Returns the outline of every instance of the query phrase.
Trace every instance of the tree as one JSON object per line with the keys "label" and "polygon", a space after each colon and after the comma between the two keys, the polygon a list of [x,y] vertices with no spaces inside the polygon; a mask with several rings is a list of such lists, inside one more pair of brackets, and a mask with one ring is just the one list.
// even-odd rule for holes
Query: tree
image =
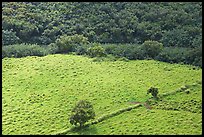
{"label": "tree", "polygon": [[61,37],[57,39],[55,43],[58,48],[59,52],[62,53],[72,52],[75,51],[75,50],[77,46],[83,46],[81,45],[89,43],[87,38],[82,35],[74,34],[76,35],[70,36],[65,35],[59,36]]}
{"label": "tree", "polygon": [[186,33],[188,32],[181,28],[182,29],[179,29],[175,28],[175,29],[164,32],[161,42],[163,43],[165,47],[190,47],[192,44],[192,37],[191,37]]}
{"label": "tree", "polygon": [[88,48],[88,55],[92,57],[98,57],[96,56],[101,57],[107,55],[105,53],[105,49],[99,45],[95,43],[93,47]]}
{"label": "tree", "polygon": [[161,52],[163,48],[163,44],[156,41],[147,40],[149,41],[145,41],[142,45],[142,48],[147,55],[148,56],[152,58],[154,58]]}
{"label": "tree", "polygon": [[202,67],[202,46],[200,46],[195,48],[194,48],[187,54],[186,61],[187,63]]}
{"label": "tree", "polygon": [[147,94],[151,93],[154,98],[157,99],[158,99],[158,95],[157,97],[158,92],[158,88],[151,87],[151,88],[147,90]]}
{"label": "tree", "polygon": [[89,101],[85,100],[80,100],[72,110],[72,115],[70,116],[70,120],[69,118],[71,124],[76,126],[79,122],[80,127],[84,126],[85,123],[91,119],[94,119],[95,115],[95,112],[94,112],[92,104]]}
{"label": "tree", "polygon": [[2,30],[2,45],[9,45],[16,44],[20,42],[20,39],[16,36],[16,32],[14,32],[11,30]]}
{"label": "tree", "polygon": [[60,36],[66,34],[68,35],[81,34],[89,38],[90,42],[113,43],[137,43],[141,44],[146,40],[150,39],[152,40],[161,41],[166,46],[178,46],[182,47],[191,46],[194,38],[202,34],[202,2],[186,3],[138,3],[116,2],[112,3],[108,2],[98,3],[92,3],[88,2],[78,3],[75,2],[71,3],[62,2],[56,3],[48,2],[50,3],[38,2],[4,2],[2,5],[2,30],[9,30],[13,29],[16,34],[22,41],[22,43],[34,43],[47,45],[55,41]]}

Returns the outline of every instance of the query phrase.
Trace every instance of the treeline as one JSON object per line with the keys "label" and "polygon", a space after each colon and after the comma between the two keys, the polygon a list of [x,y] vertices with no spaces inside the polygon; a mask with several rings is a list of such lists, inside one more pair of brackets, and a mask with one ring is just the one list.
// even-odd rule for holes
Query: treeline
{"label": "treeline", "polygon": [[2,47],[2,57],[14,57],[39,56],[44,56],[49,54],[66,53],[73,53],[79,55],[87,55],[91,57],[96,57],[95,61],[107,61],[125,60],[123,61],[132,60],[153,59],[166,62],[173,63],[180,63],[189,64],[197,66],[202,67],[202,50],[200,47],[196,48],[172,47],[164,47],[163,44],[156,41],[152,41],[150,40],[146,41],[142,44],[110,44],[90,43],[87,38],[82,35],[74,34],[76,35],[70,36],[64,35],[58,38],[55,42],[45,46],[34,44],[18,44],[6,46]]}
{"label": "treeline", "polygon": [[67,35],[82,34],[89,39],[90,42],[111,43],[136,43],[141,44],[146,40],[152,40],[160,42],[164,44],[164,46],[183,47],[196,47],[200,46],[202,39],[202,2],[2,2],[2,13],[3,45],[14,44],[19,42],[26,43],[36,43],[42,45],[46,45],[52,43],[62,35],[67,34]]}
{"label": "treeline", "polygon": [[[181,62],[201,66],[202,62],[202,2],[2,2],[2,37],[3,53],[2,57],[20,57],[28,55],[37,55],[41,56],[56,53],[65,53],[70,50],[59,46],[64,44],[59,41],[66,41],[67,46],[70,43],[77,43],[76,34],[85,38],[84,41],[88,41],[89,44],[83,43],[84,46],[80,46],[79,42],[73,47],[78,47],[77,49],[73,48],[70,52],[74,51],[78,54],[84,54],[85,48],[92,43],[100,43],[105,51],[106,53],[130,59],[142,59],[151,58],[163,61],[176,63]],[[157,54],[159,55],[153,57],[146,53],[144,53],[145,50],[141,48],[145,41],[154,41],[162,44],[164,48]],[[23,54],[27,46],[28,50],[27,53]],[[80,36],[78,40],[81,41]]]}

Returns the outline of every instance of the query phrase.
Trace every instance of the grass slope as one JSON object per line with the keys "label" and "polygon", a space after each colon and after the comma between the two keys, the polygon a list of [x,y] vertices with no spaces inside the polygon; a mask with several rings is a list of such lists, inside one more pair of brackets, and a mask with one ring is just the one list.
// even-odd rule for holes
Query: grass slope
{"label": "grass slope", "polygon": [[[169,95],[168,97],[162,98],[162,101],[155,102],[151,104],[151,109],[149,110],[144,107],[142,107],[125,112],[124,113],[108,119],[94,125],[89,126],[82,130],[77,130],[68,132],[67,134],[88,135],[92,134],[109,135],[126,135],[124,134],[133,135],[202,135],[202,105],[201,84],[196,84],[191,87],[191,94],[182,93],[178,93],[173,95]],[[165,102],[168,100],[168,103]]]}
{"label": "grass slope", "polygon": [[88,135],[93,134],[98,135],[96,134],[105,135],[159,135],[187,135],[202,134],[202,114],[190,113],[191,112],[181,111],[174,111],[170,110],[166,111],[163,110],[153,109],[149,111],[145,108],[144,107],[140,107],[140,108],[125,112],[124,113],[106,120],[102,122],[95,125],[91,125],[91,126],[79,131],[72,132],[66,133],[69,134],[73,134]]}
{"label": "grass slope", "polygon": [[[202,69],[195,69],[191,66],[175,64],[170,64],[152,60],[141,60],[125,62],[121,61],[111,62],[94,62],[89,58],[81,56],[69,55],[58,55],[50,55],[43,57],[9,58],[3,58],[2,63],[2,134],[49,134],[72,127],[68,120],[71,110],[77,101],[82,99],[86,99],[92,102],[96,113],[96,118],[119,109],[130,106],[129,101],[135,101],[144,102],[152,95],[146,95],[147,89],[151,86],[155,86],[159,88],[159,93],[166,93],[174,90],[184,85],[190,84],[202,81]],[[96,130],[100,130],[109,129],[105,123],[102,129],[100,123],[95,125]],[[113,118],[116,119],[122,116],[129,118],[128,114],[139,110],[136,109]],[[165,116],[170,111],[158,110],[154,109],[155,113],[160,113]],[[101,131],[95,134],[107,134],[111,133],[120,134],[121,132]],[[150,134],[157,133],[141,129],[140,134]],[[187,112],[192,117],[198,113],[191,114],[191,112],[181,111],[181,115],[185,116]],[[181,128],[181,132],[178,127],[178,131],[172,132],[172,134],[178,134],[182,132],[184,128]],[[195,133],[200,133],[201,126],[198,125],[198,131]],[[131,134],[138,134],[138,130],[134,130]],[[201,95],[201,86],[198,90],[198,95]],[[194,131],[189,130],[185,133],[194,133]],[[147,110],[141,108],[141,114]],[[125,134],[129,134],[130,132],[126,131],[121,131]],[[162,134],[162,131],[158,131],[157,134]],[[198,116],[198,122],[202,118]],[[140,125],[142,126],[143,121],[140,121]],[[161,120],[159,123],[165,125]],[[175,97],[177,101],[180,99]],[[138,121],[137,116],[135,121]],[[148,125],[148,118],[146,122]],[[86,134],[92,134],[91,132]]]}

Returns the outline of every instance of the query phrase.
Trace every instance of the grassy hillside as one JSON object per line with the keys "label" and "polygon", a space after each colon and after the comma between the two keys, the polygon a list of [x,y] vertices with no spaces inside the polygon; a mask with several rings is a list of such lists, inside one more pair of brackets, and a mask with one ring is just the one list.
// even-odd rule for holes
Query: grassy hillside
{"label": "grassy hillside", "polygon": [[131,112],[124,112],[124,113],[97,124],[84,129],[85,130],[74,132],[70,132],[67,134],[100,134],[107,135],[105,134],[112,135],[110,134],[121,135],[156,135],[154,134],[161,135],[174,135],[181,134],[185,135],[200,134],[202,133],[202,114],[198,114],[182,111],[168,111],[156,110],[154,109],[150,111],[147,111],[146,108],[141,108],[140,106],[140,108],[132,110]]}
{"label": "grassy hillside", "polygon": [[[56,54],[42,57],[10,58],[3,58],[2,65],[2,134],[50,134],[64,130],[68,128],[72,127],[68,120],[71,110],[77,101],[84,99],[88,99],[93,105],[97,118],[117,110],[123,108],[133,105],[128,102],[132,101],[143,102],[152,96],[146,94],[147,89],[154,86],[159,88],[159,94],[171,92],[185,85],[196,85],[190,87],[190,94],[183,95],[182,93],[173,94],[169,96],[164,97],[163,101],[152,104],[152,109],[148,112],[145,107],[140,107],[113,117],[91,126],[85,132],[81,131],[73,132],[66,134],[156,134],[201,134],[202,121],[200,108],[201,102],[201,86],[199,86],[202,81],[202,70],[191,66],[176,64],[172,64],[151,60],[141,60],[125,62],[124,61],[106,62],[92,62],[93,59],[81,56]],[[160,109],[163,104],[167,102],[178,101],[182,107],[182,102],[188,101],[193,99],[199,102],[195,106],[195,112],[186,111],[183,109],[174,110]],[[180,122],[178,127],[174,121]],[[194,127],[188,125],[190,122]],[[154,129],[145,130],[150,127]]]}
{"label": "grassy hillside", "polygon": [[[198,111],[192,113],[191,109],[196,109],[198,105],[200,111],[202,106],[201,84],[199,84],[194,86],[191,90],[193,95],[189,95],[181,93],[174,95],[170,96],[163,100],[168,100],[169,105],[161,102],[155,105],[151,105],[151,110],[147,109],[143,106],[133,110],[125,112],[121,114],[108,119],[97,124],[86,128],[82,130],[77,130],[73,132],[67,132],[68,136],[69,134],[90,135],[88,134],[116,135],[194,135],[202,133],[202,113]],[[169,104],[176,102],[174,101],[179,101],[172,108]],[[186,107],[188,109],[177,110],[177,107],[182,108]]]}

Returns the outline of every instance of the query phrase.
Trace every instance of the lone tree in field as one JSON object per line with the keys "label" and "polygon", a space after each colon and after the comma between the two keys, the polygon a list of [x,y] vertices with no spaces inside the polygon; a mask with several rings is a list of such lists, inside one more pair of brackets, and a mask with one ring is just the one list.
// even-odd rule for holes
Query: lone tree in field
{"label": "lone tree in field", "polygon": [[78,125],[79,123],[80,127],[84,126],[85,123],[91,119],[94,119],[95,115],[95,112],[94,112],[92,104],[89,101],[85,100],[81,100],[81,102],[80,100],[72,110],[72,115],[70,116],[70,120],[69,118],[71,124],[77,126],[77,123]]}
{"label": "lone tree in field", "polygon": [[158,95],[157,97],[158,92],[158,88],[151,87],[151,88],[147,90],[147,94],[151,93],[154,98],[157,99],[158,99]]}

